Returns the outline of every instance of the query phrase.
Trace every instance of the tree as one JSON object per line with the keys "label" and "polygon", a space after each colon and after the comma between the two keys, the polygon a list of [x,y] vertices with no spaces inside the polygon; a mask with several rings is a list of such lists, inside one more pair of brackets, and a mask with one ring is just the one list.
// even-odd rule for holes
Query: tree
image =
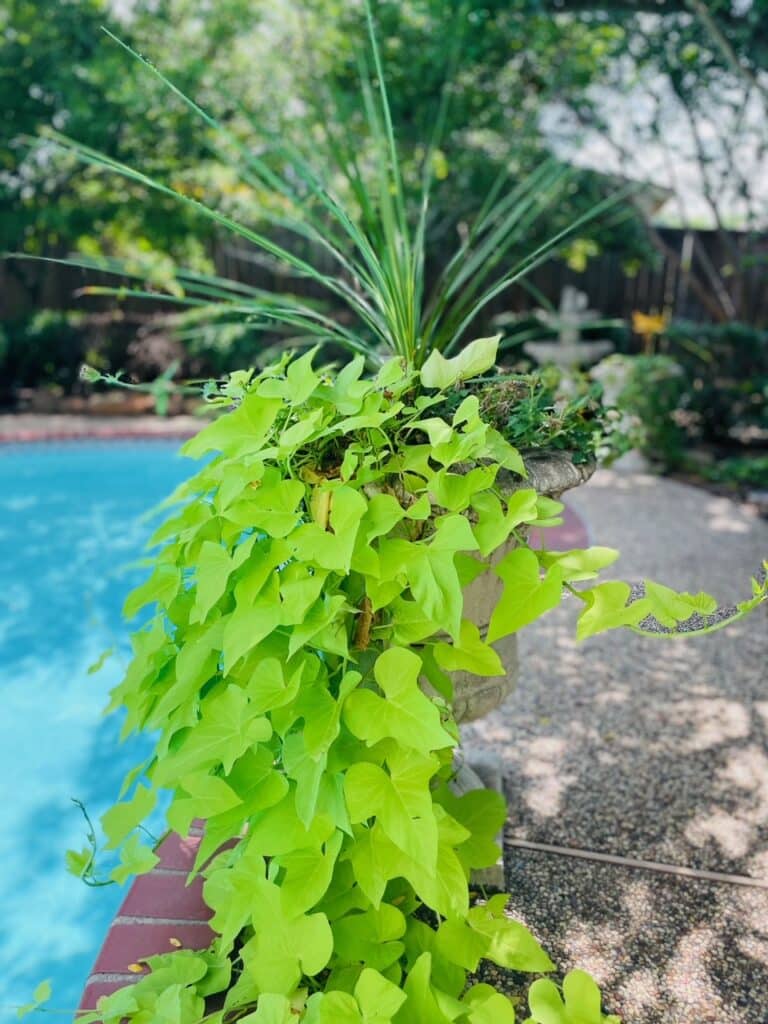
{"label": "tree", "polygon": [[763,257],[757,243],[768,222],[768,76],[762,63],[768,53],[764,28],[768,5],[754,2],[737,17],[731,5],[686,0],[676,5],[664,5],[665,14],[619,10],[593,10],[580,17],[601,20],[609,17],[621,30],[622,42],[582,96],[559,95],[559,117],[553,132],[566,143],[565,152],[604,163],[629,177],[650,180],[666,189],[670,197],[665,209],[667,219],[689,228],[708,227],[715,233],[720,259],[690,236],[682,253],[672,251],[647,210],[640,209],[652,244],[681,270],[683,286],[689,286],[708,313],[719,322],[744,316],[746,272]]}
{"label": "tree", "polygon": [[[100,29],[106,22],[120,38],[146,55],[184,91],[250,143],[267,151],[273,138],[289,139],[313,152],[326,132],[331,91],[338,101],[335,130],[352,136],[360,122],[356,59],[364,30],[361,8],[331,0],[289,0],[276,11],[268,1],[227,0],[202,6],[187,0],[141,0],[118,22],[106,0],[54,0],[42,7],[27,0],[13,0],[6,10],[0,89],[5,114],[0,128],[0,205],[4,248],[59,255],[74,247],[126,254],[146,260],[157,250],[192,263],[204,264],[210,238],[202,222],[167,198],[96,175],[57,153],[44,133],[51,126],[111,156],[224,206],[250,204],[255,216],[260,198],[238,179],[237,170],[208,150],[209,134],[202,122]],[[479,8],[462,0],[380,0],[375,6],[399,140],[414,168],[430,135],[446,79],[450,96],[446,126],[436,158],[437,188],[434,231],[454,231],[463,216],[480,203],[502,165],[517,178],[547,155],[537,122],[541,104],[555,92],[581,92],[588,85],[613,37],[612,26],[554,18],[523,0],[490,2]],[[553,232],[580,211],[602,187],[594,175],[584,179],[589,197],[573,189],[566,194],[541,232]],[[166,265],[155,258],[157,274]]]}
{"label": "tree", "polygon": [[[217,101],[230,94],[218,111],[223,118],[233,118],[251,58],[241,41],[243,23],[258,24],[267,4],[255,5],[243,0],[224,0],[202,7],[187,0],[140,0],[122,20],[117,20],[107,0],[54,0],[42,5],[30,0],[11,0],[0,12],[0,227],[0,245],[7,250],[59,257],[72,250],[117,252],[141,258],[158,251],[197,265],[209,264],[204,223],[170,199],[97,174],[57,149],[49,134],[52,129],[149,173],[161,173],[184,190],[227,190],[231,178],[208,153],[206,133],[196,118],[101,29],[108,25],[124,43],[151,54],[186,92],[206,103],[215,87]],[[25,280],[33,303],[40,298],[41,266],[11,262],[11,271]]]}

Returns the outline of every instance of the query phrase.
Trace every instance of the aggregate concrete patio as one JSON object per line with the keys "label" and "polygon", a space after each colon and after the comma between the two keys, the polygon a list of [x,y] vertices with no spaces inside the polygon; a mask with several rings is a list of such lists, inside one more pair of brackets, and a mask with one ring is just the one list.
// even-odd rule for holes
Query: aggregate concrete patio
{"label": "aggregate concrete patio", "polygon": [[[512,911],[532,927],[559,965],[589,969],[604,986],[607,1006],[630,1024],[755,1024],[768,1018],[768,628],[764,610],[714,635],[683,639],[643,638],[626,632],[601,635],[577,646],[573,639],[577,609],[570,603],[521,635],[521,681],[515,694],[492,716],[463,729],[470,758],[472,745],[493,746],[503,757],[509,807],[506,861]],[[586,524],[592,542],[617,547],[623,555],[610,573],[634,583],[647,576],[691,592],[704,588],[728,604],[750,595],[749,579],[768,555],[768,524],[752,508],[641,472],[602,471],[567,499]],[[591,859],[593,853],[610,856],[610,861]]]}

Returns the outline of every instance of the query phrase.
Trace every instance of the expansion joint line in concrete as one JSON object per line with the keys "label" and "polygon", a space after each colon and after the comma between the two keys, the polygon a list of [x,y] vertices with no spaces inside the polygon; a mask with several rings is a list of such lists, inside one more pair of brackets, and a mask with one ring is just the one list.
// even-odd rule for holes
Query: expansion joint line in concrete
{"label": "expansion joint line in concrete", "polygon": [[685,878],[757,888],[768,889],[768,880],[753,878],[749,876],[731,874],[643,860],[615,855],[518,839],[507,839],[505,845],[511,847],[538,852],[605,863],[621,867],[651,871]]}

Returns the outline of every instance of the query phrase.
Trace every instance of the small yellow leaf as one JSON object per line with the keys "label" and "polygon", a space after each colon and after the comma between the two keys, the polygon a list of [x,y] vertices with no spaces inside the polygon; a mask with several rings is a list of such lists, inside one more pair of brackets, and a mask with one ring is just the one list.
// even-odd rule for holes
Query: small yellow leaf
{"label": "small yellow leaf", "polygon": [[130,963],[127,968],[129,972],[137,974],[140,973],[144,973],[145,966],[139,963]]}
{"label": "small yellow leaf", "polygon": [[313,490],[311,498],[311,510],[314,521],[324,530],[327,530],[332,507],[332,492],[327,489],[318,487]]}
{"label": "small yellow leaf", "polygon": [[299,476],[304,482],[312,484],[318,484],[324,482],[327,478],[327,476],[317,471],[315,467],[311,466],[304,466],[299,471]]}
{"label": "small yellow leaf", "polygon": [[178,938],[172,937],[169,940],[169,944],[176,948],[182,948],[182,942]]}

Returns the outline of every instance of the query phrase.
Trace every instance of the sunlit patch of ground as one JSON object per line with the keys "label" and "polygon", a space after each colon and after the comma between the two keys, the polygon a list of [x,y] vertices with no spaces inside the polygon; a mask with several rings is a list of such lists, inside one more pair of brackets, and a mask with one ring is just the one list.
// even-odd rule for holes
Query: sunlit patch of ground
{"label": "sunlit patch of ground", "polygon": [[[521,680],[505,706],[484,720],[464,728],[466,745],[495,749],[502,755],[510,808],[508,837],[768,880],[768,630],[764,610],[726,631],[698,639],[652,640],[619,633],[596,637],[577,647],[573,639],[577,608],[570,603],[523,633],[521,640]],[[566,966],[585,966],[605,983],[609,1006],[630,1024],[756,1024],[768,1003],[768,890],[682,878],[509,847],[507,868],[514,906]],[[690,591],[706,589],[727,604],[750,595],[749,578],[768,554],[768,524],[747,508],[647,474],[603,472],[568,498],[588,524],[593,542],[619,548],[623,556],[610,572],[633,583],[647,576]]]}

